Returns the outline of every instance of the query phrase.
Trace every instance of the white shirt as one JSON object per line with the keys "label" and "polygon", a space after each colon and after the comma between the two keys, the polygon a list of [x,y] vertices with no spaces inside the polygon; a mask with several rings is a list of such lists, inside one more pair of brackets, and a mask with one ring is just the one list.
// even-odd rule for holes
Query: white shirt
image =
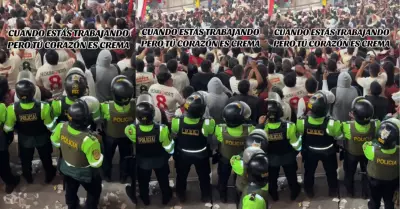
{"label": "white shirt", "polygon": [[173,81],[173,86],[179,91],[177,92],[182,92],[182,90],[186,87],[190,85],[190,82],[186,73],[184,72],[178,71],[174,73],[171,73]]}
{"label": "white shirt", "polygon": [[21,58],[20,59],[19,55],[11,55],[10,58],[8,58],[6,62],[2,64],[0,64],[0,75],[4,76],[7,78],[9,87],[11,89],[15,89],[15,85],[17,81],[19,71],[21,67],[22,63]]}
{"label": "white shirt", "polygon": [[[37,69],[42,66],[42,62],[40,53],[37,50],[33,49],[26,49],[25,48],[23,57],[21,61],[23,62],[21,63],[28,62],[30,64],[31,72],[34,74],[32,75],[36,75]],[[19,53],[19,49],[13,49],[12,51],[15,55],[15,53]],[[23,69],[23,65],[21,64],[20,69],[18,70],[22,71]]]}
{"label": "white shirt", "polygon": [[132,68],[130,61],[130,57],[129,59],[124,59],[118,62],[117,64],[121,71],[122,72],[127,68]]}
{"label": "white shirt", "polygon": [[57,65],[53,66],[47,63],[46,63],[38,69],[36,76],[35,75],[36,82],[38,86],[43,86],[43,87],[51,92],[54,98],[61,96],[64,89],[64,87],[63,83],[65,79],[66,75],[68,71],[72,66],[75,61],[75,59],[71,58],[64,62],[59,62]]}
{"label": "white shirt", "polygon": [[152,97],[156,106],[161,109],[164,110],[166,114],[169,121],[170,121],[174,114],[176,109],[177,109],[178,105],[180,106],[184,104],[185,101],[181,95],[175,87],[171,87],[163,85],[157,83],[152,85],[151,85],[148,92]]}
{"label": "white shirt", "polygon": [[304,87],[305,86],[301,87],[296,85],[295,87],[290,88],[285,86],[282,90],[284,97],[282,100],[285,102],[289,103],[290,99],[294,97],[298,97],[298,99],[299,99],[307,95],[307,92]]}
{"label": "white shirt", "polygon": [[154,77],[152,73],[141,72],[137,72],[136,75],[136,96],[138,96],[145,91],[148,91],[149,89],[152,84],[156,83]]}
{"label": "white shirt", "polygon": [[284,77],[283,74],[277,73],[273,73],[275,74],[268,74],[268,79],[273,86],[276,86],[280,88],[281,90],[284,86],[285,88],[285,85],[283,81]]}
{"label": "white shirt", "polygon": [[384,88],[386,84],[387,80],[387,75],[385,72],[380,74],[379,73],[378,77],[373,78],[371,77],[361,77],[356,79],[356,81],[362,88],[363,86],[363,96],[365,96],[369,94],[370,86],[372,82],[376,81],[381,85],[383,90],[382,93],[384,93]]}
{"label": "white shirt", "polygon": [[[230,86],[233,93],[241,94],[240,93],[238,89],[238,85],[241,80],[237,80],[236,77],[232,76],[229,80]],[[258,84],[257,80],[251,79],[249,80],[250,86],[249,94],[250,93],[252,93],[257,88]]]}
{"label": "white shirt", "polygon": [[307,78],[303,76],[296,76],[296,86],[301,87],[303,87],[304,89],[305,85],[305,84],[307,80]]}

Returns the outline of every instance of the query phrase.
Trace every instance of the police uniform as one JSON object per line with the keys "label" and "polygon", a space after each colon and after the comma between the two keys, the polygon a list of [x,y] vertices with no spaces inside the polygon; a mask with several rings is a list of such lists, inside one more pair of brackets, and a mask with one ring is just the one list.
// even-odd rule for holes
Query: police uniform
{"label": "police uniform", "polygon": [[[150,103],[142,103],[137,105],[137,117],[140,122],[136,125],[132,124],[125,128],[125,135],[135,144],[137,172],[137,176],[138,180],[140,197],[145,205],[150,205],[149,194],[149,186],[152,170],[154,170],[163,196],[162,201],[163,204],[167,204],[172,197],[172,191],[169,185],[169,173],[170,173],[168,161],[171,155],[174,151],[174,141],[170,139],[170,135],[168,127],[164,125],[156,124],[153,121],[155,109]],[[126,188],[129,197],[135,202],[136,195],[132,190],[132,186]]]}
{"label": "police uniform", "polygon": [[215,127],[215,123],[214,119],[206,118],[202,118],[206,107],[204,98],[199,92],[195,92],[186,99],[185,108],[186,116],[176,117],[172,119],[171,128],[172,133],[176,136],[175,142],[176,141],[174,157],[175,161],[177,175],[176,184],[176,192],[181,202],[186,201],[186,193],[187,179],[191,165],[194,165],[200,182],[201,198],[203,202],[209,202],[211,199],[211,192],[210,175],[211,171],[209,157],[211,156],[211,152],[207,137],[211,136],[214,132]]}
{"label": "police uniform", "polygon": [[13,132],[5,133],[4,132],[2,128],[6,119],[6,106],[2,103],[0,103],[0,128],[1,126],[0,135],[0,176],[3,181],[6,185],[6,193],[8,194],[12,193],[12,192],[17,185],[18,185],[20,178],[13,175],[11,171],[9,157],[9,153],[8,148],[12,141],[14,136]]}
{"label": "police uniform", "polygon": [[[91,209],[97,209],[102,189],[100,173],[97,168],[101,167],[103,160],[103,156],[101,152],[100,144],[96,137],[90,133],[89,129],[87,128],[90,122],[90,114],[94,108],[89,107],[88,102],[82,99],[77,100],[69,109],[68,112],[70,118],[68,122],[58,124],[51,137],[52,144],[56,147],[61,149],[64,158],[60,161],[60,170],[64,177],[66,193],[65,198],[69,209],[75,209],[79,207],[79,201],[77,194],[79,186],[83,186],[87,192],[86,208]],[[97,98],[91,97],[88,99],[98,103]],[[97,104],[97,109],[99,105]]]}
{"label": "police uniform", "polygon": [[51,114],[51,110],[50,105],[44,102],[34,101],[33,96],[35,93],[36,87],[31,81],[23,79],[16,83],[16,93],[20,101],[10,105],[7,109],[7,118],[4,127],[5,132],[11,132],[15,129],[17,129],[19,150],[19,156],[21,160],[23,176],[29,184],[33,182],[32,173],[32,162],[35,148],[36,148],[40,157],[44,169],[46,173],[45,182],[50,183],[53,179],[56,173],[56,170],[52,164],[52,151],[53,151],[50,140],[50,131],[55,127],[55,122]]}
{"label": "police uniform", "polygon": [[267,204],[263,197],[258,194],[257,195],[254,191],[253,193],[247,195],[243,197],[242,204],[242,208],[240,209],[263,209],[267,208]]}
{"label": "police uniform", "polygon": [[120,153],[120,180],[123,184],[129,176],[132,162],[133,149],[131,140],[128,139],[124,132],[126,126],[134,122],[135,120],[135,101],[131,100],[134,92],[133,84],[124,76],[117,76],[112,82],[111,86],[112,86],[113,101],[106,102],[101,104],[101,110],[102,118],[104,121],[104,125],[105,139],[103,140],[104,146],[104,152],[105,158],[103,168],[104,176],[107,181],[111,181],[112,161],[117,145]]}
{"label": "police uniform", "polygon": [[250,194],[255,194],[260,196],[265,202],[265,208],[268,208],[268,166],[269,168],[267,155],[264,153],[257,153],[252,156],[248,163],[247,168],[248,166],[247,173],[248,171],[249,182],[244,189],[243,192],[240,203],[239,204],[239,208],[250,208],[247,204],[251,204],[253,202],[246,201],[246,197]]}
{"label": "police uniform", "polygon": [[[344,144],[345,149],[344,164],[345,177],[344,178],[344,183],[349,194],[349,195],[354,196],[354,175],[357,169],[357,164],[360,163],[360,167],[362,172],[366,172],[367,160],[364,155],[363,151],[362,146],[366,141],[370,141],[374,139],[378,130],[380,125],[380,121],[370,119],[373,117],[374,111],[372,104],[367,100],[363,96],[355,99],[352,105],[352,111],[356,121],[343,122],[342,127],[344,138],[346,140]],[[362,196],[367,199],[368,195],[367,180],[366,175],[362,175]]]}
{"label": "police uniform", "polygon": [[328,104],[326,96],[322,92],[318,92],[310,98],[308,105],[310,109],[311,115],[299,118],[296,125],[297,131],[302,136],[302,148],[301,152],[304,163],[304,190],[310,198],[314,196],[313,186],[314,184],[314,177],[315,171],[318,165],[318,161],[322,161],[326,174],[328,182],[330,196],[338,196],[338,183],[336,170],[338,166],[336,155],[336,143],[335,138],[341,134],[341,123],[326,116],[328,109]]}
{"label": "police uniform", "polygon": [[399,148],[398,144],[400,132],[400,121],[393,118],[382,122],[377,135],[377,142],[364,142],[363,149],[365,155],[368,160],[367,171],[370,190],[370,200],[368,203],[368,209],[379,209],[381,204],[381,198],[384,202],[385,209],[394,209],[394,204],[393,199],[395,191],[399,189]]}
{"label": "police uniform", "polygon": [[267,135],[268,143],[268,148],[267,153],[269,161],[269,182],[270,188],[269,192],[274,201],[279,200],[277,188],[278,190],[277,180],[279,176],[280,168],[283,167],[291,192],[291,198],[292,200],[296,199],[300,191],[300,187],[297,181],[297,164],[296,157],[301,148],[301,140],[297,138],[295,124],[285,121],[280,121],[283,114],[283,108],[279,101],[268,99],[267,102],[267,108],[268,112],[267,116],[267,120],[263,128]]}
{"label": "police uniform", "polygon": [[215,135],[217,139],[220,143],[219,150],[220,156],[218,164],[218,187],[220,194],[221,200],[225,203],[227,200],[227,186],[231,171],[230,159],[235,155],[242,153],[245,147],[245,142],[246,138],[249,134],[254,128],[254,126],[248,124],[244,124],[246,119],[250,118],[251,111],[247,104],[243,102],[234,102],[229,104],[224,108],[223,113],[223,117],[226,123],[217,125],[215,131]]}

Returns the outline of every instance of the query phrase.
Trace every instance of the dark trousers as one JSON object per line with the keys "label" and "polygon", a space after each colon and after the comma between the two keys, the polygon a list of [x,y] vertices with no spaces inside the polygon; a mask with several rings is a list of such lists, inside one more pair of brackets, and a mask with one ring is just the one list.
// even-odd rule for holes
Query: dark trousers
{"label": "dark trousers", "polygon": [[210,165],[209,159],[208,157],[203,159],[195,160],[188,160],[184,158],[180,157],[179,157],[175,159],[177,176],[176,177],[176,192],[179,194],[184,194],[186,191],[188,173],[189,175],[191,165],[194,165],[197,173],[200,185],[201,195],[204,196],[210,196],[211,192],[210,175],[211,170]]}
{"label": "dark trousers", "polygon": [[9,151],[7,150],[3,151],[0,151],[0,176],[5,184],[8,185],[15,185],[16,183],[16,179],[14,175],[12,174],[10,166],[9,155]]}
{"label": "dark trousers", "polygon": [[[52,164],[52,154],[53,150],[52,145],[49,140],[49,142],[45,144],[46,145],[40,147],[36,147],[36,151],[37,150],[44,169],[47,177],[55,174],[56,170],[56,169]],[[23,176],[26,178],[31,178],[32,176],[32,162],[34,154],[35,148],[26,148],[20,145],[19,146],[19,156],[21,161],[22,169]]]}
{"label": "dark trousers", "polygon": [[77,195],[78,190],[80,185],[82,185],[87,192],[86,207],[84,208],[89,209],[97,209],[102,189],[102,185],[101,183],[102,181],[100,175],[97,175],[93,176],[92,181],[89,183],[81,182],[69,176],[65,175],[64,179],[66,186],[66,192],[65,196],[66,200],[66,204],[68,205],[68,209],[75,209],[79,208],[79,199]]}
{"label": "dark trousers", "polygon": [[368,177],[369,184],[370,190],[370,200],[368,203],[368,208],[371,209],[379,209],[381,204],[381,200],[383,197],[384,204],[384,208],[387,209],[394,209],[394,202],[393,200],[395,191],[398,189],[399,185],[399,178],[396,179],[391,181],[378,180],[371,177]]}
{"label": "dark trousers", "polygon": [[123,178],[128,177],[130,174],[130,158],[132,158],[133,151],[132,142],[127,138],[118,138],[118,139],[107,136],[106,136],[103,141],[104,145],[104,160],[102,168],[103,168],[104,174],[105,175],[111,178],[112,168],[112,160],[114,156],[117,145],[119,149],[120,159],[120,177]]}
{"label": "dark trousers", "polygon": [[[169,185],[169,172],[170,174],[169,166],[170,165],[166,164],[162,167],[157,169],[154,169],[163,197],[167,197],[172,194],[172,190]],[[150,169],[143,169],[139,167],[137,169],[137,175],[139,187],[140,196],[146,198],[150,197],[149,196],[149,184],[152,172],[152,170]]]}
{"label": "dark trousers", "polygon": [[232,167],[231,166],[229,163],[226,163],[220,160],[218,163],[218,171],[217,169],[218,175],[218,188],[220,192],[225,192],[227,191],[228,181],[231,174]]}
{"label": "dark trousers", "polygon": [[[284,170],[285,175],[287,179],[289,187],[291,191],[291,192],[295,192],[300,189],[300,186],[297,181],[297,163],[295,162],[292,164],[282,166]],[[275,167],[271,166],[268,168],[269,174],[269,192],[272,194],[277,194],[278,185],[277,184],[277,180],[279,176],[280,168],[281,167]]]}
{"label": "dark trousers", "polygon": [[320,154],[312,153],[310,151],[306,152],[305,152],[303,156],[304,160],[304,189],[309,191],[313,189],[315,172],[319,161],[322,161],[323,165],[327,178],[328,183],[328,187],[331,189],[337,189],[338,187],[337,173],[336,171],[338,167],[337,159],[336,156],[336,152],[327,155],[325,154]]}
{"label": "dark trousers", "polygon": [[361,183],[363,196],[365,196],[369,193],[367,193],[368,187],[368,183],[367,178],[365,174],[366,170],[366,168],[368,161],[366,157],[364,155],[360,156],[355,156],[347,152],[346,151],[344,158],[344,163],[343,168],[345,172],[344,180],[344,184],[348,192],[353,193],[354,191],[354,176],[356,172],[358,163],[360,163],[360,166],[361,170],[364,174],[362,174],[362,179]]}

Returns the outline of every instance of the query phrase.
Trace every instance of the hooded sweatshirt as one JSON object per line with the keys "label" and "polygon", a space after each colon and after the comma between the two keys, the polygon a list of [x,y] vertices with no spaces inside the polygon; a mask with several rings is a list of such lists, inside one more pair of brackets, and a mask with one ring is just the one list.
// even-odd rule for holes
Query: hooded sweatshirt
{"label": "hooded sweatshirt", "polygon": [[[349,113],[351,110],[352,103],[355,98],[359,96],[358,90],[355,87],[351,86],[352,79],[351,78],[350,74],[347,72],[341,72],[338,77],[337,85],[335,94],[336,98],[334,103],[332,107],[332,116],[336,119],[342,121],[348,121],[351,119],[349,115]],[[335,91],[330,90],[333,92]]]}
{"label": "hooded sweatshirt", "polygon": [[229,99],[226,93],[228,93],[232,94],[230,90],[224,86],[219,78],[215,77],[214,77],[208,82],[207,89],[208,87],[207,105],[209,109],[209,113],[210,115],[216,122],[218,124],[222,122],[222,113],[223,109],[226,105]]}
{"label": "hooded sweatshirt", "polygon": [[103,102],[107,101],[112,100],[111,89],[111,83],[114,77],[118,76],[118,71],[114,65],[111,65],[112,57],[112,56],[109,50],[102,50],[98,56],[96,63],[96,80],[95,85],[96,95],[99,101],[99,102]]}

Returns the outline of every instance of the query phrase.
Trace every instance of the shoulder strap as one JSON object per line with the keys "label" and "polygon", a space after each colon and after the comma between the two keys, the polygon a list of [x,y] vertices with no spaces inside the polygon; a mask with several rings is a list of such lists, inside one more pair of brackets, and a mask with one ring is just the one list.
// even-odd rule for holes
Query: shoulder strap
{"label": "shoulder strap", "polygon": [[119,75],[121,74],[121,70],[117,64],[113,64],[116,68],[118,72],[118,76]]}

